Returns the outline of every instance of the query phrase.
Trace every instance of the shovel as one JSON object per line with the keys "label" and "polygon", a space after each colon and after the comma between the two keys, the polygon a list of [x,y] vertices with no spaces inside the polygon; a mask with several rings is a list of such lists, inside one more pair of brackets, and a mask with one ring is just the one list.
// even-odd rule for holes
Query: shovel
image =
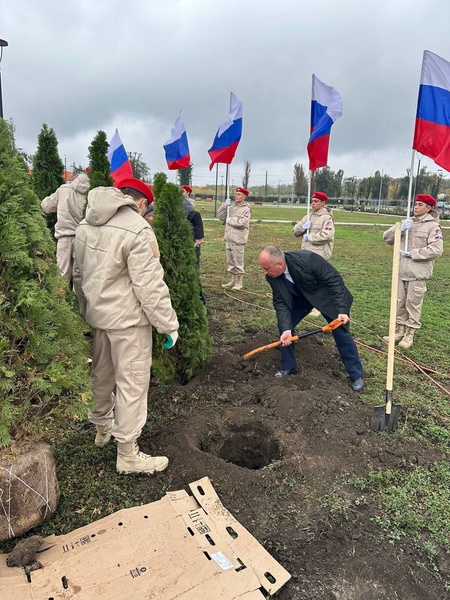
{"label": "shovel", "polygon": [[379,406],[375,406],[373,410],[371,426],[372,430],[376,432],[383,431],[395,431],[398,426],[398,422],[401,409],[401,404],[393,404],[393,375],[394,365],[395,335],[398,281],[401,231],[401,225],[399,221],[395,226],[391,291],[388,352],[387,364],[386,395],[385,404]]}
{"label": "shovel", "polygon": [[[293,342],[298,341],[299,339],[307,337],[323,332],[331,331],[337,328],[344,323],[339,319],[335,319],[326,325],[322,326],[322,327],[303,334],[297,336],[293,336],[288,339]],[[281,345],[281,341],[277,341],[261,347],[257,348],[246,354],[243,357],[245,360],[259,353],[270,349],[275,348]]]}

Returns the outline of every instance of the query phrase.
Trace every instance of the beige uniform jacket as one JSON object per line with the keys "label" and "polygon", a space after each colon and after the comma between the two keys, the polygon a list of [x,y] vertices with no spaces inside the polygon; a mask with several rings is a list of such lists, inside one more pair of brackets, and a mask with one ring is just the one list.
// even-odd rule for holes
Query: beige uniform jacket
{"label": "beige uniform jacket", "polygon": [[[247,202],[240,204],[232,203],[229,208],[230,223],[225,226],[224,238],[227,244],[246,244],[248,239],[251,214],[250,207]],[[218,210],[218,217],[222,222],[226,222],[227,214],[227,207],[225,203],[223,203]]]}
{"label": "beige uniform jacket", "polygon": [[302,228],[302,226],[308,219],[306,214],[302,220],[295,225],[293,229],[294,236],[303,238],[304,234],[308,233],[308,240],[302,239],[302,244],[301,249],[308,250],[320,255],[327,260],[331,259],[334,243],[334,237],[335,229],[331,213],[325,206],[316,213],[312,212],[310,213],[311,228],[308,232]]}
{"label": "beige uniform jacket", "polygon": [[136,204],[131,197],[123,195],[118,189],[111,187],[99,187],[89,191],[86,218],[80,224],[75,235],[73,281],[82,314],[94,329],[113,330],[152,325],[161,333],[171,333],[178,330],[179,324],[172,306],[167,286],[163,280],[163,269],[160,262],[158,244],[152,228],[140,215]]}
{"label": "beige uniform jacket", "polygon": [[83,218],[83,213],[86,200],[86,195],[89,189],[90,185],[89,179],[87,173],[81,173],[72,182],[61,185],[53,194],[43,199],[41,203],[42,210],[47,214],[57,212],[57,221],[55,225],[55,238],[59,238],[67,236],[74,236],[77,226]]}
{"label": "beige uniform jacket", "polygon": [[[423,280],[427,280],[431,278],[433,271],[435,259],[441,256],[443,252],[443,246],[442,233],[439,223],[438,214],[434,209],[421,218],[413,217],[411,226],[408,237],[408,249],[411,253],[411,257],[406,257],[400,256],[399,273],[399,278],[404,281]],[[394,225],[383,234],[384,239],[389,245],[394,245]],[[405,232],[402,232],[402,236],[401,249],[404,249]]]}

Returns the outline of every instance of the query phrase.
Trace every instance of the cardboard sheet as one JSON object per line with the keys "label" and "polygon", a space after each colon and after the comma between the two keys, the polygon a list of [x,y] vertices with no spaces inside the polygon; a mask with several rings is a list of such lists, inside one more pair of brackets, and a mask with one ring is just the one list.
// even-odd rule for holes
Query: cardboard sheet
{"label": "cardboard sheet", "polygon": [[0,599],[5,600],[59,600],[63,599],[90,600],[236,600],[263,600],[265,591],[274,594],[289,580],[290,575],[222,505],[208,477],[206,477],[191,484],[192,497],[183,490],[169,493],[160,500],[146,505],[120,511],[65,535],[46,537],[37,557],[43,568],[30,573],[28,577],[22,567],[7,568],[5,555],[0,555]]}

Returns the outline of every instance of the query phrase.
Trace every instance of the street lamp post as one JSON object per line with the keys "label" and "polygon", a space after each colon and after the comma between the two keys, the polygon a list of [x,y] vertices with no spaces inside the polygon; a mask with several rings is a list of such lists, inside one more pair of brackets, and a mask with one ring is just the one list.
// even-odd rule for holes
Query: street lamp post
{"label": "street lamp post", "polygon": [[268,182],[267,184],[268,175],[268,171],[264,169],[265,171],[265,198],[267,201],[267,190]]}
{"label": "street lamp post", "polygon": [[6,40],[0,39],[0,118],[3,118],[3,106],[2,97],[1,76],[1,63],[3,55],[3,48],[8,46],[8,42]]}

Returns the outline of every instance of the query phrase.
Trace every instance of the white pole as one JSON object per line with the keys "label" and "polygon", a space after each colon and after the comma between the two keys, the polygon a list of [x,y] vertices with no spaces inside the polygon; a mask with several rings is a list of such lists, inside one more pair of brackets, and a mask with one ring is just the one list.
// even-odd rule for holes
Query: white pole
{"label": "white pole", "polygon": [[[412,149],[411,165],[410,170],[410,177],[408,195],[407,214],[406,219],[410,219],[412,199],[413,172],[414,168],[415,151],[416,150]],[[407,229],[405,233],[405,239],[404,250],[406,253],[408,246],[408,235],[409,231]]]}
{"label": "white pole", "polygon": [[313,174],[313,171],[310,170],[309,173],[308,188],[307,207],[307,220],[309,220],[310,210],[311,187],[311,182]]}

